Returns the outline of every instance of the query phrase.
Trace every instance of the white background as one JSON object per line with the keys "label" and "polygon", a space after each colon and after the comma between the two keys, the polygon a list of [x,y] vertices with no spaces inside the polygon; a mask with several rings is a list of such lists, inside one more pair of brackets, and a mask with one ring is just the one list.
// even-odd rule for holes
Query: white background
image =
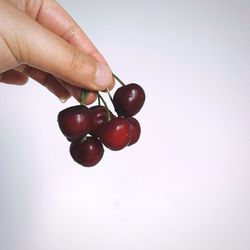
{"label": "white background", "polygon": [[59,1],[79,23],[106,58],[113,70],[126,82],[139,82],[144,88],[147,95],[145,106],[137,118],[141,121],[142,133],[140,141],[132,147],[118,152],[106,151],[102,162],[96,167],[89,169],[83,168],[73,162],[68,151],[69,144],[60,133],[57,123],[57,112],[76,103],[73,99],[62,105],[56,98],[33,80],[23,87],[0,84],[0,196],[1,200],[0,229],[0,245],[2,250],[139,250],[250,250],[250,36],[250,0],[186,1],[182,0],[128,1],[67,1]]}

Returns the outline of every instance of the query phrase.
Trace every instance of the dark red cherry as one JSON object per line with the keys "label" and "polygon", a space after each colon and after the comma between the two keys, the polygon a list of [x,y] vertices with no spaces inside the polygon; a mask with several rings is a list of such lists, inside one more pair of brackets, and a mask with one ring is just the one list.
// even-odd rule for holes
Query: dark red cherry
{"label": "dark red cherry", "polygon": [[70,146],[70,153],[73,159],[79,164],[85,167],[91,167],[97,164],[102,158],[104,153],[104,149],[102,144],[98,138],[90,137],[86,137],[86,138],[73,141]]}
{"label": "dark red cherry", "polygon": [[120,150],[127,146],[130,143],[131,137],[130,125],[126,118],[119,117],[115,117],[110,121],[101,125],[98,130],[98,135],[102,143],[108,148],[115,151]]}
{"label": "dark red cherry", "polygon": [[82,105],[76,105],[78,106],[73,106],[65,109],[61,111],[58,115],[58,123],[62,133],[67,137],[69,141],[71,141],[77,139],[78,137],[82,137],[86,135],[91,129],[91,113],[87,107]]}
{"label": "dark red cherry", "polygon": [[89,133],[94,136],[97,136],[97,130],[100,126],[102,124],[106,122],[108,122],[109,118],[109,112],[112,119],[114,116],[111,111],[107,111],[105,107],[100,105],[97,105],[95,106],[90,107],[91,114],[92,120],[92,128],[90,132]]}
{"label": "dark red cherry", "polygon": [[114,95],[113,100],[114,107],[118,115],[126,117],[130,117],[133,116],[139,112],[143,105],[145,101],[145,93],[142,87],[135,83],[130,83],[132,84],[124,85],[117,89]]}
{"label": "dark red cherry", "polygon": [[126,119],[129,121],[129,122],[131,130],[131,139],[129,144],[127,145],[130,146],[134,144],[138,141],[140,137],[141,131],[140,122],[139,124],[138,120],[133,117],[130,117]]}

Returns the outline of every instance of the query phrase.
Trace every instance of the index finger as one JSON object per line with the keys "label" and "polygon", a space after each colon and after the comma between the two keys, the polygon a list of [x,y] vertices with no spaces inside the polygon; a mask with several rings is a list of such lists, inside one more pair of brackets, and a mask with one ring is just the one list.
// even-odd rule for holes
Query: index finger
{"label": "index finger", "polygon": [[104,58],[84,32],[74,20],[67,12],[67,11],[54,0],[27,0],[21,1],[7,0],[14,6],[27,14],[36,21],[47,29],[59,36],[69,43],[83,52],[87,55],[92,57],[101,63],[108,65]]}
{"label": "index finger", "polygon": [[[82,51],[86,54],[94,58],[101,63],[108,64],[104,58],[84,32],[68,13],[54,0],[45,0],[40,2],[39,0],[40,4],[39,8],[34,8],[33,4],[26,4],[25,9],[26,13],[36,18],[36,21],[49,30],[61,37],[69,43]],[[28,2],[33,2],[32,0]]]}

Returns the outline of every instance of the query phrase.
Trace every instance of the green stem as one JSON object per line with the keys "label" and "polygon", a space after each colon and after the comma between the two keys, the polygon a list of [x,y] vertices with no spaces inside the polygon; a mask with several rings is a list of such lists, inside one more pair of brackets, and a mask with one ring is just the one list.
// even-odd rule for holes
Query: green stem
{"label": "green stem", "polygon": [[100,99],[103,103],[105,107],[106,111],[108,115],[108,121],[112,120],[111,119],[111,114],[107,105],[107,104],[103,98],[98,91],[98,98],[100,98]]}
{"label": "green stem", "polygon": [[118,76],[114,74],[114,73],[112,73],[113,77],[123,86],[127,85],[118,77],[116,77]]}
{"label": "green stem", "polygon": [[107,87],[107,92],[109,97],[112,104],[115,105],[113,103],[113,99],[111,95],[110,91]]}
{"label": "green stem", "polygon": [[85,89],[82,89],[81,95],[80,102],[82,105],[85,105],[86,100],[89,94],[89,91]]}
{"label": "green stem", "polygon": [[98,99],[98,106],[102,105],[101,104],[100,101],[100,97],[101,96],[97,95]]}

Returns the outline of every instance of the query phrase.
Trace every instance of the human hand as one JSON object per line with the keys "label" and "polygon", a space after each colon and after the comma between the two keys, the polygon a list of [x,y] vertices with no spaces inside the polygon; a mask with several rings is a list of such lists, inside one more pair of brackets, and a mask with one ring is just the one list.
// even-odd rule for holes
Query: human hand
{"label": "human hand", "polygon": [[35,80],[45,86],[61,100],[66,101],[71,95],[80,101],[81,89],[83,88],[91,91],[86,102],[91,104],[95,99],[95,91],[105,90],[107,88],[112,88],[114,84],[112,73],[105,60],[85,34],[76,23],[56,1],[52,0],[0,0],[0,82],[20,85],[26,83],[29,77]]}

